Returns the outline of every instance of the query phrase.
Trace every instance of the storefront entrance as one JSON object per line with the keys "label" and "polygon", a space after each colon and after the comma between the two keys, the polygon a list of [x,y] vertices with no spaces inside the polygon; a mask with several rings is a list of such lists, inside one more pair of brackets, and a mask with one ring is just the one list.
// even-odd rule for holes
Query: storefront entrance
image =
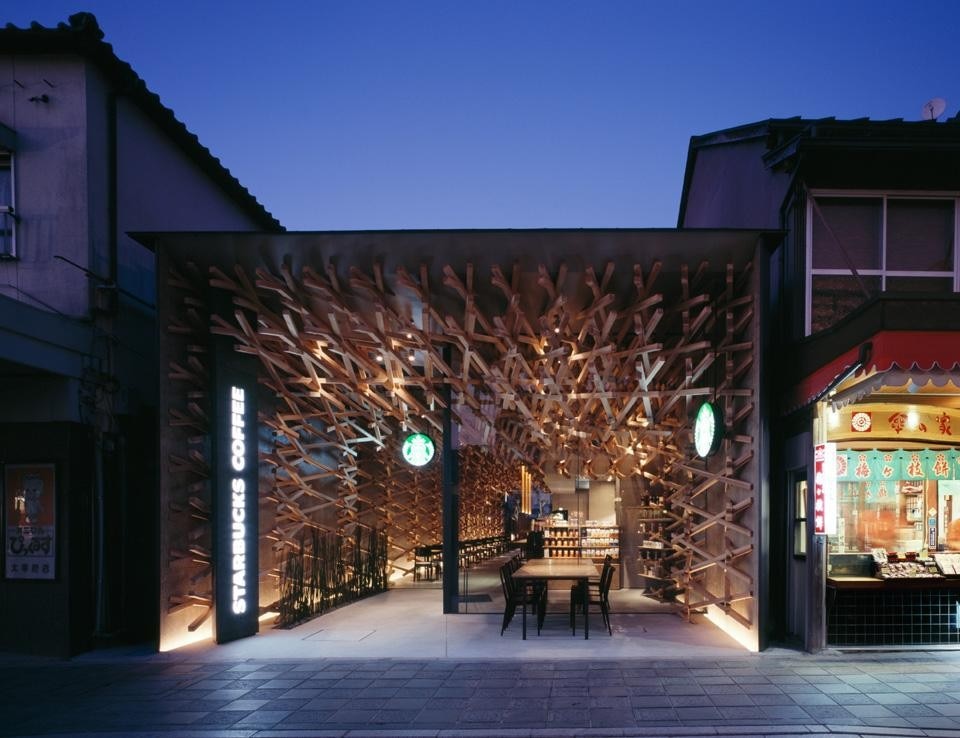
{"label": "storefront entrance", "polygon": [[[759,232],[514,231],[255,235],[176,235],[157,239],[161,292],[162,354],[171,367],[163,396],[173,420],[164,434],[164,453],[179,463],[167,466],[160,493],[172,512],[161,524],[171,564],[163,580],[168,608],[161,631],[174,643],[210,632],[197,582],[223,583],[224,560],[201,556],[204,528],[196,522],[209,494],[212,510],[223,509],[221,490],[234,472],[197,478],[216,464],[203,440],[209,418],[206,398],[224,389],[210,384],[205,347],[223,341],[257,378],[255,434],[258,451],[259,609],[298,607],[305,616],[418,575],[418,550],[444,545],[443,576],[451,570],[443,512],[455,504],[455,540],[477,541],[506,536],[505,509],[517,497],[518,533],[542,533],[545,555],[599,558],[616,551],[618,584],[675,604],[684,618],[703,612],[750,649],[761,647],[757,599],[764,586],[757,546],[766,464],[759,348],[765,244]],[[413,433],[427,438],[439,453],[417,466],[402,454]],[[707,403],[712,434],[699,452],[693,443],[695,413]],[[534,492],[568,509],[566,525],[531,505]],[[574,521],[564,493],[585,504]]]}

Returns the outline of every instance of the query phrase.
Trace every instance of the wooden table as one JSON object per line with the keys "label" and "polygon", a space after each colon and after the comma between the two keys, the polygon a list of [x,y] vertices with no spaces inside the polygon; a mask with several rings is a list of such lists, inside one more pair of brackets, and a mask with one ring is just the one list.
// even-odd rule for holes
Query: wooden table
{"label": "wooden table", "polygon": [[[529,583],[537,581],[560,580],[573,580],[577,582],[582,599],[584,616],[584,638],[589,639],[589,609],[588,578],[598,576],[597,567],[590,561],[571,559],[530,559],[511,576],[525,586]],[[526,597],[524,597],[522,616],[522,638],[526,640]]]}

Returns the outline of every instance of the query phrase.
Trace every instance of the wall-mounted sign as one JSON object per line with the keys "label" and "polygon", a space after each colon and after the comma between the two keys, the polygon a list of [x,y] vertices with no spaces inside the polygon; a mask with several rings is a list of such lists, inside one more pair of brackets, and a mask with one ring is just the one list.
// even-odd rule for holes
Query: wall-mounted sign
{"label": "wall-mounted sign", "polygon": [[723,419],[717,404],[708,401],[701,404],[696,416],[694,426],[694,443],[697,454],[701,457],[705,458],[713,454],[718,450],[723,432]]}
{"label": "wall-mounted sign", "polygon": [[54,579],[56,558],[55,487],[55,468],[53,464],[31,464],[27,465],[9,465],[5,466],[4,483],[6,515],[5,574],[8,579]]}
{"label": "wall-mounted sign", "polygon": [[433,458],[435,453],[435,447],[433,441],[426,434],[416,433],[408,436],[404,441],[402,445],[402,455],[406,462],[417,467],[423,466],[430,462]]}
{"label": "wall-mounted sign", "polygon": [[219,393],[217,418],[218,432],[214,446],[217,473],[215,479],[215,560],[216,640],[221,643],[255,634],[258,628],[259,605],[258,540],[258,494],[256,412],[250,381],[222,367],[218,378],[226,381],[215,390]]}
{"label": "wall-mounted sign", "polygon": [[814,451],[814,535],[837,535],[837,501],[836,444],[832,443],[816,444]]}

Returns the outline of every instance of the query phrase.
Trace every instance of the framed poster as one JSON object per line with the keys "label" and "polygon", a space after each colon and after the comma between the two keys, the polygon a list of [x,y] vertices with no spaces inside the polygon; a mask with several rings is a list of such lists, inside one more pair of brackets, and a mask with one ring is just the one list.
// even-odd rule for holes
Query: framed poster
{"label": "framed poster", "polygon": [[55,579],[56,533],[55,509],[56,493],[54,464],[17,464],[5,466],[4,473],[5,545],[5,574],[7,579]]}

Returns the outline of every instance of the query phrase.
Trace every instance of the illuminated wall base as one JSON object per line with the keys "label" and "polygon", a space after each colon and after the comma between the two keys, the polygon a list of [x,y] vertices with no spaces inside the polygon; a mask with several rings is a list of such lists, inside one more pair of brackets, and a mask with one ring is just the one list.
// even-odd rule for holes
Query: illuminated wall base
{"label": "illuminated wall base", "polygon": [[706,615],[707,619],[749,651],[754,652],[759,652],[758,634],[756,630],[747,628],[718,607],[712,605],[707,608]]}

